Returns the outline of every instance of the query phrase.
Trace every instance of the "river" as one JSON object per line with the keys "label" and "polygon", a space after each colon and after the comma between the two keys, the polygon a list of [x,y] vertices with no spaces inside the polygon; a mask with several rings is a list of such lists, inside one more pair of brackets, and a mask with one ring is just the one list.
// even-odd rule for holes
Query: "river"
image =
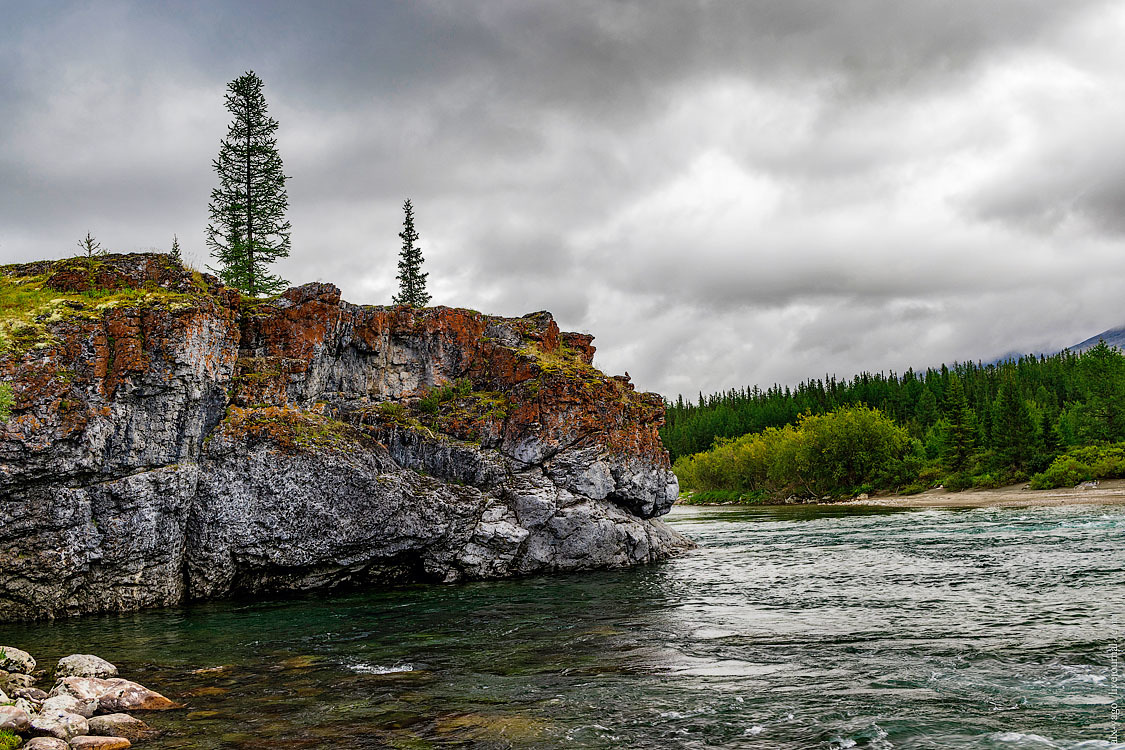
{"label": "river", "polygon": [[178,748],[660,748],[1125,748],[1125,727],[1111,707],[1124,675],[1112,671],[1114,648],[1125,644],[1125,506],[923,511],[800,506],[775,508],[675,508],[668,520],[701,545],[687,556],[649,568],[450,586],[412,586],[381,592],[248,603],[221,603],[57,622],[0,626],[0,642],[26,649],[48,666],[70,651],[97,653],[118,665],[124,674],[187,704],[184,710],[143,717],[165,733],[136,747],[155,750]]}

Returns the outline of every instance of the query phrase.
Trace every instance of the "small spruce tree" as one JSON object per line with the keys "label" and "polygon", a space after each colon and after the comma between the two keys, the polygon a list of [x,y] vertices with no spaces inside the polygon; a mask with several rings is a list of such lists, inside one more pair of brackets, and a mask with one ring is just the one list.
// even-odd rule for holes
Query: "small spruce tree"
{"label": "small spruce tree", "polygon": [[80,250],[80,254],[84,254],[88,258],[106,254],[106,250],[103,249],[100,243],[93,238],[90,232],[87,232],[86,237],[76,243]]}
{"label": "small spruce tree", "polygon": [[172,246],[169,255],[173,259],[178,263],[182,263],[183,261],[177,235],[174,234]]}
{"label": "small spruce tree", "polygon": [[421,272],[423,260],[421,249],[414,244],[419,237],[414,227],[413,209],[411,201],[407,199],[404,203],[404,230],[398,234],[403,242],[398,265],[399,294],[393,298],[394,303],[418,308],[425,307],[431,298],[426,291],[426,280],[429,274]]}

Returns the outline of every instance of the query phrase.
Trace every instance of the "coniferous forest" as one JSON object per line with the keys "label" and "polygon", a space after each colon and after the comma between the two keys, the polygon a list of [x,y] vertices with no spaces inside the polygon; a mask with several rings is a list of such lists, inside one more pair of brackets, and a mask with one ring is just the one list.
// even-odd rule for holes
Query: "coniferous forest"
{"label": "coniferous forest", "polygon": [[669,403],[662,435],[684,489],[702,492],[704,498],[781,499],[792,496],[841,496],[877,490],[921,491],[939,485],[955,490],[971,487],[991,487],[1029,480],[1032,487],[1063,486],[1090,479],[1125,475],[1125,405],[1125,354],[1103,342],[1081,354],[1067,351],[1051,356],[1030,356],[994,364],[959,363],[920,372],[861,374],[847,381],[831,377],[806,381],[795,387],[745,388]]}

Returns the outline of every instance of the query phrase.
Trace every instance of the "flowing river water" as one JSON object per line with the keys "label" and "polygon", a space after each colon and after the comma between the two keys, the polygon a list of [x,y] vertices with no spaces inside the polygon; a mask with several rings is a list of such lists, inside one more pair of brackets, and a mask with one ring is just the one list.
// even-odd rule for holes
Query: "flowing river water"
{"label": "flowing river water", "polygon": [[1113,651],[1125,641],[1125,506],[1012,509],[922,510],[799,506],[749,509],[676,507],[668,520],[701,547],[675,561],[640,569],[451,586],[414,586],[380,592],[248,603],[221,603],[57,622],[0,626],[0,641],[32,652],[44,666],[73,651],[99,654],[120,666],[123,673],[187,705],[183,710],[143,717],[164,732],[138,748],[558,748],[1125,748],[1125,725],[1112,706],[1125,677]]}

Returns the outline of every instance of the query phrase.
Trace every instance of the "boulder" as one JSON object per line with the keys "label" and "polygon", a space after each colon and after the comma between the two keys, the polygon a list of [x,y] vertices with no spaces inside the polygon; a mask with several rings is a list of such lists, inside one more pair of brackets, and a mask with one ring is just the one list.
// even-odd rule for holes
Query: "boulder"
{"label": "boulder", "polygon": [[46,711],[32,718],[30,729],[31,733],[37,736],[44,736],[55,737],[69,742],[73,737],[88,734],[88,724],[87,719],[79,715],[63,711]]}
{"label": "boulder", "polygon": [[153,732],[152,728],[143,721],[124,713],[116,713],[94,717],[89,720],[89,730],[91,735],[117,737],[123,737],[130,740],[138,740],[150,736]]}
{"label": "boulder", "polygon": [[73,750],[123,750],[131,747],[131,743],[129,739],[123,737],[101,736],[83,736],[72,739],[70,745]]}
{"label": "boulder", "polygon": [[98,702],[97,713],[114,713],[138,710],[168,710],[179,706],[164,696],[137,683],[120,678],[105,679],[76,677],[66,677],[57,684],[50,694],[54,696],[68,695],[81,701],[93,699]]}
{"label": "boulder", "polygon": [[63,712],[77,714],[88,719],[98,710],[99,702],[97,698],[87,698],[79,699],[67,694],[62,694],[49,697],[43,701],[40,712]]}
{"label": "boulder", "polygon": [[9,646],[0,646],[0,670],[4,670],[11,673],[25,674],[29,674],[34,671],[36,664],[35,659],[30,654],[17,648]]}
{"label": "boulder", "polygon": [[106,713],[113,713],[126,712],[137,710],[152,710],[157,711],[178,708],[179,704],[175,703],[164,696],[137,683],[119,678],[114,678],[106,681],[110,684],[109,690],[99,696],[99,711]]}
{"label": "boulder", "polygon": [[56,680],[69,676],[103,678],[110,678],[118,676],[118,669],[111,663],[95,655],[85,654],[74,654],[61,658],[56,668],[55,675]]}
{"label": "boulder", "polygon": [[48,697],[48,693],[40,689],[31,687],[23,687],[12,690],[12,696],[16,698],[22,698],[36,702],[41,702]]}
{"label": "boulder", "polygon": [[51,737],[39,737],[30,739],[20,750],[69,750],[70,746],[66,741]]}
{"label": "boulder", "polygon": [[5,689],[12,692],[21,688],[31,687],[36,682],[36,678],[32,674],[18,673],[8,673],[0,682]]}
{"label": "boulder", "polygon": [[18,733],[23,733],[29,731],[31,724],[31,717],[26,711],[19,707],[6,705],[0,707],[0,730],[7,730]]}
{"label": "boulder", "polygon": [[39,713],[41,709],[41,702],[33,702],[23,698],[19,698],[14,701],[13,706],[22,710],[31,715]]}

